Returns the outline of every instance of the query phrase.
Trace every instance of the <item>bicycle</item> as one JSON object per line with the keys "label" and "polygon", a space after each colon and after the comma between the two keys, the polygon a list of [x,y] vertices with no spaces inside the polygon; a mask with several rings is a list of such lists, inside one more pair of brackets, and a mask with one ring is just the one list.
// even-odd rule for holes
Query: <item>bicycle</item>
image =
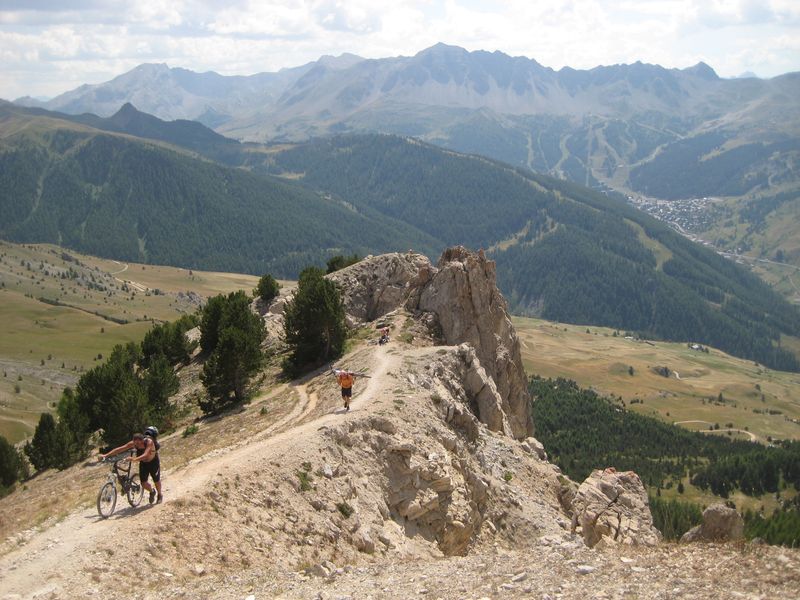
{"label": "bicycle", "polygon": [[[134,456],[132,451],[124,454],[106,458],[103,462],[112,464],[111,472],[98,493],[97,502],[97,508],[99,515],[103,518],[109,518],[114,511],[117,499],[117,484],[118,482],[131,507],[137,507],[143,498],[144,490],[138,473],[131,475],[132,463],[124,459]],[[120,466],[123,461],[127,464],[127,468]]]}

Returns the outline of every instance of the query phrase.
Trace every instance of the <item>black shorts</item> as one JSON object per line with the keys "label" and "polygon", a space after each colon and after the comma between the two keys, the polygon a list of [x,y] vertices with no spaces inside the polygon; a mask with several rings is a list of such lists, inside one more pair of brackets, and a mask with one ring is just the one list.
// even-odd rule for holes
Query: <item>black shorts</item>
{"label": "black shorts", "polygon": [[154,482],[160,482],[160,461],[158,455],[149,462],[139,462],[139,474],[141,482],[143,483],[147,482],[149,477],[152,476]]}
{"label": "black shorts", "polygon": [[352,397],[352,388],[341,388],[341,391],[342,397]]}

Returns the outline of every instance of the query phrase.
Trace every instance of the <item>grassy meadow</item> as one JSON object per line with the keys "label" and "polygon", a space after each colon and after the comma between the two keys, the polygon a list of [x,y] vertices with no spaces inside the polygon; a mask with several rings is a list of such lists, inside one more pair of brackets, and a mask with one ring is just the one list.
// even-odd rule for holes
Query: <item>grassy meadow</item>
{"label": "grassy meadow", "polygon": [[[713,432],[719,435],[728,435],[765,442],[769,439],[800,439],[800,374],[774,371],[752,362],[730,356],[713,348],[707,353],[689,348],[686,343],[650,342],[628,339],[608,328],[570,325],[514,316],[513,321],[521,341],[524,366],[527,372],[545,377],[565,377],[602,394],[622,398],[629,409],[692,429]],[[655,370],[662,367],[668,368],[668,378]]]}
{"label": "grassy meadow", "polygon": [[0,376],[0,434],[15,443],[31,435],[41,412],[54,409],[64,387],[75,384],[83,372],[100,363],[116,344],[141,340],[154,321],[174,320],[182,314],[195,312],[208,297],[241,289],[250,293],[257,283],[258,277],[245,275],[194,271],[179,268],[123,263],[86,256],[49,245],[22,245],[0,242]]}

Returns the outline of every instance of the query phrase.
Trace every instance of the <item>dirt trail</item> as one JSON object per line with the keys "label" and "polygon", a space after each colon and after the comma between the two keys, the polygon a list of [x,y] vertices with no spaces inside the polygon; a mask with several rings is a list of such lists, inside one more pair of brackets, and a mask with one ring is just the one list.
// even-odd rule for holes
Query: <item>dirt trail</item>
{"label": "dirt trail", "polygon": [[[108,556],[98,554],[98,544],[113,539],[120,540],[120,551],[129,546],[127,540],[136,539],[156,526],[161,506],[142,506],[134,510],[119,496],[115,513],[108,520],[99,519],[95,507],[74,511],[54,526],[35,534],[24,545],[0,558],[0,597],[32,597],[54,591],[59,595],[69,588],[69,576],[102,567]],[[257,435],[229,446],[217,449],[173,471],[166,470],[163,478],[165,505],[172,499],[188,498],[201,493],[218,474],[234,475],[238,473],[249,474],[265,461],[277,461],[294,447],[323,426],[335,424],[348,416],[340,407],[313,420],[306,420],[318,406],[317,393],[307,393],[307,383],[316,376],[327,376],[326,371],[318,371],[302,380],[281,386],[262,399],[292,390],[296,391],[299,399],[290,413]],[[373,346],[370,351],[370,377],[361,392],[354,395],[350,414],[359,412],[370,406],[384,385],[386,374],[400,362],[402,355],[389,353],[386,346]]]}
{"label": "dirt trail", "polygon": [[[755,434],[746,430],[735,428],[721,428],[723,429],[705,430],[705,429],[697,431],[701,433],[706,433],[735,432],[749,436],[751,442],[759,442],[759,437]],[[714,425],[710,422],[701,420],[688,420],[684,421],[677,421],[672,424],[677,425],[693,423],[700,423],[712,426]]]}

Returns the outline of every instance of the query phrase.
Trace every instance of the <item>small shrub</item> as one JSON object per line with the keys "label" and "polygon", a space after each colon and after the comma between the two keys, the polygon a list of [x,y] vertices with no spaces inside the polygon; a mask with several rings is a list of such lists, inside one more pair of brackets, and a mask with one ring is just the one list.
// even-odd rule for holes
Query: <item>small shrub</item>
{"label": "small shrub", "polygon": [[195,423],[191,425],[187,426],[182,433],[182,437],[186,438],[187,437],[196,434],[198,431],[198,427]]}
{"label": "small shrub", "polygon": [[311,474],[307,471],[297,471],[296,474],[300,482],[300,488],[303,492],[311,490],[312,486],[311,482],[313,478]]}
{"label": "small shrub", "polygon": [[269,412],[267,406],[262,406],[259,412],[260,415],[263,416],[268,414]]}
{"label": "small shrub", "polygon": [[505,471],[503,475],[503,479],[507,482],[509,482],[513,479],[514,475],[511,471]]}
{"label": "small shrub", "polygon": [[353,514],[354,510],[352,506],[350,506],[347,502],[343,501],[336,504],[336,506],[339,511],[345,518],[349,518]]}
{"label": "small shrub", "polygon": [[431,399],[435,404],[439,404],[441,403],[443,399],[441,395],[436,392],[435,392],[431,395]]}

